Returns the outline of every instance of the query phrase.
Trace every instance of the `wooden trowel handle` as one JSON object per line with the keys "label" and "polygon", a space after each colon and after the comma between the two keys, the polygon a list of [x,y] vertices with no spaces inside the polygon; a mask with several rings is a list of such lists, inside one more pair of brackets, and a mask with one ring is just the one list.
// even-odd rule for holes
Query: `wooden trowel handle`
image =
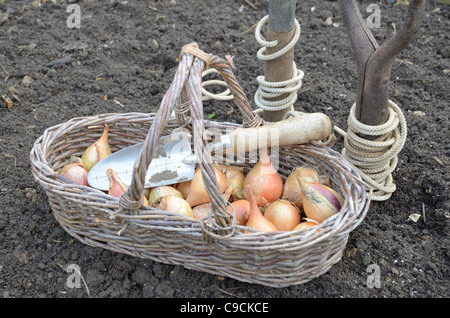
{"label": "wooden trowel handle", "polygon": [[307,143],[313,140],[322,140],[327,138],[330,134],[332,130],[332,123],[328,116],[322,113],[309,113],[294,117],[254,128],[237,128],[229,133],[232,148],[235,153],[243,153],[259,149],[265,147],[282,146]]}

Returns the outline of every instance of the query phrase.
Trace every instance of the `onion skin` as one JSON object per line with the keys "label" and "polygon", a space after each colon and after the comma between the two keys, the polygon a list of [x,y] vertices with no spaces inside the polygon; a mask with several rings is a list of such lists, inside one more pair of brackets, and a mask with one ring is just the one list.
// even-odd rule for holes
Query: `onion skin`
{"label": "onion skin", "polygon": [[305,182],[300,179],[299,180],[302,190],[302,195],[303,209],[307,217],[320,223],[321,223],[333,215],[339,212],[344,201],[340,195],[333,189],[324,185],[316,183]]}
{"label": "onion skin", "polygon": [[281,199],[269,204],[265,209],[264,216],[271,222],[281,231],[290,231],[294,229],[300,222],[301,218],[300,212],[296,206],[292,202]]}
{"label": "onion skin", "polygon": [[128,186],[124,184],[120,178],[114,170],[110,168],[108,168],[106,172],[108,176],[109,182],[109,187],[108,194],[115,197],[120,198],[123,193],[127,190]]}
{"label": "onion skin", "polygon": [[217,164],[217,167],[225,174],[227,182],[227,187],[231,187],[230,197],[234,201],[246,198],[245,197],[245,192],[243,188],[243,184],[245,179],[244,168],[239,166],[235,166],[221,165]]}
{"label": "onion skin", "polygon": [[182,198],[174,196],[166,196],[161,199],[161,201],[157,207],[158,208],[162,210],[171,212],[190,217],[193,217],[193,213],[192,209],[188,203]]}
{"label": "onion skin", "polygon": [[108,156],[112,153],[108,143],[108,133],[109,129],[107,124],[105,122],[105,127],[102,136],[95,142],[88,147],[83,153],[81,158],[88,171],[98,162]]}
{"label": "onion skin", "polygon": [[144,188],[143,193],[144,196],[147,200],[148,198],[150,193],[152,189],[153,188]]}
{"label": "onion skin", "polygon": [[205,203],[192,208],[193,214],[193,218],[198,219],[202,219],[207,217],[209,212],[211,209],[211,203]]}
{"label": "onion skin", "polygon": [[319,191],[334,207],[338,212],[340,210],[343,203],[343,200],[337,192],[333,189],[319,184],[313,183],[309,184]]}
{"label": "onion skin", "polygon": [[175,185],[175,188],[179,191],[180,191],[183,196],[185,199],[187,198],[190,191],[192,180],[188,180],[188,181],[181,182]]}
{"label": "onion skin", "polygon": [[301,211],[303,208],[302,197],[302,193],[301,188],[299,182],[296,178],[301,178],[308,182],[313,182],[320,183],[320,178],[318,173],[315,169],[308,167],[297,167],[287,178],[284,184],[283,191],[281,198],[293,202]]}
{"label": "onion skin", "polygon": [[233,212],[233,208],[234,208],[235,217],[237,225],[246,225],[250,212],[250,203],[249,201],[244,199],[240,199],[231,203],[232,207],[228,206],[227,208],[232,214]]}
{"label": "onion skin", "polygon": [[[196,206],[192,208],[193,212],[193,217],[196,219],[201,219],[207,217],[210,210],[211,210],[212,204],[211,202],[207,202],[209,203],[204,203]],[[232,188],[228,186],[225,191],[222,195],[225,201],[228,201],[230,196],[231,189]],[[212,219],[215,220],[215,218]]]}
{"label": "onion skin", "polygon": [[311,227],[316,226],[318,223],[310,221],[305,221],[300,223],[295,227],[294,227],[293,231],[298,230],[300,230]]}
{"label": "onion skin", "polygon": [[[246,227],[249,227],[257,231],[266,232],[271,232],[278,231],[278,228],[266,218],[263,215],[260,211],[251,188],[248,184],[245,188],[247,198],[250,203],[250,213],[248,219],[246,223]],[[249,231],[244,231],[244,233],[252,233]]]}
{"label": "onion skin", "polygon": [[[128,186],[125,184],[123,182],[114,170],[110,168],[108,168],[106,172],[108,176],[109,182],[109,187],[108,194],[115,197],[120,198],[124,192],[128,189]],[[149,206],[149,203],[147,199],[143,193],[143,197],[142,195],[144,201],[143,205],[145,206]]]}
{"label": "onion skin", "polygon": [[225,174],[227,182],[227,186],[232,188],[231,189],[231,194],[230,192],[231,197],[234,201],[245,198],[245,194],[243,188],[244,184],[245,176],[243,172],[235,169],[230,169],[225,172]]}
{"label": "onion skin", "polygon": [[[210,202],[211,200],[207,192],[203,181],[202,170],[197,169],[192,180],[191,186],[189,194],[186,199],[186,200],[191,207],[194,207],[201,204]],[[217,167],[213,166],[216,176],[218,184],[220,188],[222,195],[225,191],[227,186],[225,174],[218,169]]]}
{"label": "onion skin", "polygon": [[160,186],[154,188],[150,191],[148,201],[149,205],[154,207],[158,205],[163,197],[171,195],[172,196],[176,196],[184,199],[182,193],[172,186]]}
{"label": "onion skin", "polygon": [[66,178],[78,184],[86,186],[89,186],[87,179],[88,171],[86,167],[81,163],[70,163],[66,165],[60,170],[60,174]]}
{"label": "onion skin", "polygon": [[[258,162],[247,174],[244,181],[244,189],[249,186],[256,202],[258,206],[264,206],[275,201],[281,197],[283,189],[283,182],[280,175],[273,166],[270,159],[267,148],[261,150],[261,156]],[[246,193],[248,195],[247,190]]]}

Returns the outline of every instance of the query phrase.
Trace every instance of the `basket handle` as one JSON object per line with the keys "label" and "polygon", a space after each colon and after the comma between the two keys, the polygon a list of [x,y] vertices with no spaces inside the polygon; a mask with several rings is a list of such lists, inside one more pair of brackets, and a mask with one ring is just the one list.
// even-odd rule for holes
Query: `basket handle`
{"label": "basket handle", "polygon": [[[185,51],[184,46],[177,71],[171,84],[163,98],[159,109],[149,130],[140,153],[134,164],[133,173],[131,184],[121,197],[119,201],[120,209],[137,210],[143,205],[143,194],[147,170],[151,162],[160,137],[183,89],[187,88],[191,114],[193,121],[194,151],[199,161],[206,189],[211,199],[212,208],[208,219],[213,222],[201,223],[209,241],[216,233],[220,237],[233,234],[235,221],[234,217],[227,209],[227,203],[223,197],[215,175],[210,154],[207,150],[207,141],[205,135],[201,86],[202,74],[205,64],[216,69],[222,75],[234,97],[235,102],[239,108],[243,117],[243,126],[248,127],[254,127],[264,124],[263,119],[252,111],[251,107],[242,89],[228,64],[222,59],[214,55],[208,55],[194,56],[196,50]],[[194,42],[188,45],[199,48]]]}
{"label": "basket handle", "polygon": [[209,66],[215,68],[221,75],[224,79],[234,98],[234,101],[238,107],[242,115],[243,119],[243,126],[247,128],[260,126],[264,124],[264,120],[258,115],[253,111],[243,90],[239,84],[229,64],[223,59],[215,55],[210,57]]}

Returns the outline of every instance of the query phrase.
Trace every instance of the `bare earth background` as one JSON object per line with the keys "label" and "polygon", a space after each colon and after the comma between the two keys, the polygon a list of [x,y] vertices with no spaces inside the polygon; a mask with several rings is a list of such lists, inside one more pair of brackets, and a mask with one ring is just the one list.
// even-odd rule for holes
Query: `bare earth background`
{"label": "bare earth background", "polygon": [[[44,192],[32,177],[28,157],[34,141],[49,127],[77,117],[112,112],[155,112],[175,73],[176,60],[183,45],[195,40],[204,51],[222,56],[231,54],[237,67],[235,73],[251,102],[257,87],[256,76],[263,73],[263,64],[255,58],[258,47],[253,31],[245,32],[268,13],[268,1],[255,0],[256,10],[242,0],[177,1],[55,0],[37,6],[38,1],[0,0],[0,94],[9,94],[14,104],[9,110],[0,99],[0,298],[88,298],[86,287],[70,288],[66,285],[68,274],[64,269],[71,264],[78,265],[93,298],[150,297],[246,298],[377,297],[408,298],[449,297],[449,156],[449,36],[450,16],[449,7],[429,0],[421,28],[414,41],[401,53],[392,69],[391,98],[403,109],[408,125],[408,140],[399,157],[399,165],[394,175],[397,190],[389,201],[373,203],[365,220],[350,236],[343,258],[324,275],[305,284],[279,289],[244,283],[231,279],[131,257],[84,245],[67,234],[56,222]],[[306,74],[295,108],[307,112],[325,112],[338,126],[345,128],[349,109],[355,100],[356,70],[353,53],[335,1],[302,0],[297,2],[296,17],[301,20],[302,33],[295,49],[295,61]],[[384,5],[375,0],[358,1],[363,17],[369,16],[365,8],[374,2],[381,6],[381,27],[372,31],[381,45],[393,36],[395,26],[400,29],[408,7]],[[230,115],[231,102],[206,102],[205,116],[215,112],[214,120],[240,122],[241,118],[237,111]],[[71,1],[81,7],[81,29],[68,29],[66,8]],[[379,264],[381,277],[381,288],[367,287],[368,268],[369,264]],[[68,57],[67,63],[46,65],[62,57]],[[416,223],[408,218],[413,212],[422,215]],[[343,142],[340,137],[334,148],[340,151]],[[330,16],[334,25],[325,22]]]}

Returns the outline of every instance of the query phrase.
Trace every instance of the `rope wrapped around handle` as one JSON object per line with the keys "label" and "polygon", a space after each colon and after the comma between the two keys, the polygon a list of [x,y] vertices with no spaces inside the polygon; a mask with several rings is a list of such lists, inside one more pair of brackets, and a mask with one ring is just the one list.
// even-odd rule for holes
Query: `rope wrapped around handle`
{"label": "rope wrapped around handle", "polygon": [[[198,159],[206,189],[211,199],[211,215],[208,220],[215,220],[215,222],[202,223],[206,238],[209,242],[215,237],[222,237],[226,235],[233,235],[235,219],[227,209],[227,203],[223,197],[218,184],[208,148],[204,125],[202,95],[202,72],[206,65],[217,70],[222,76],[226,82],[242,115],[244,127],[254,127],[264,124],[263,118],[253,112],[246,96],[226,61],[217,56],[205,53],[199,50],[196,43],[192,43],[183,48],[178,67],[173,80],[162,100],[153,122],[149,130],[140,153],[134,164],[132,180],[130,185],[119,200],[119,209],[132,210],[136,213],[143,203],[141,199],[144,189],[147,170],[151,162],[160,137],[182,93],[187,95],[193,123],[194,151]],[[204,53],[195,56],[199,51]]]}

